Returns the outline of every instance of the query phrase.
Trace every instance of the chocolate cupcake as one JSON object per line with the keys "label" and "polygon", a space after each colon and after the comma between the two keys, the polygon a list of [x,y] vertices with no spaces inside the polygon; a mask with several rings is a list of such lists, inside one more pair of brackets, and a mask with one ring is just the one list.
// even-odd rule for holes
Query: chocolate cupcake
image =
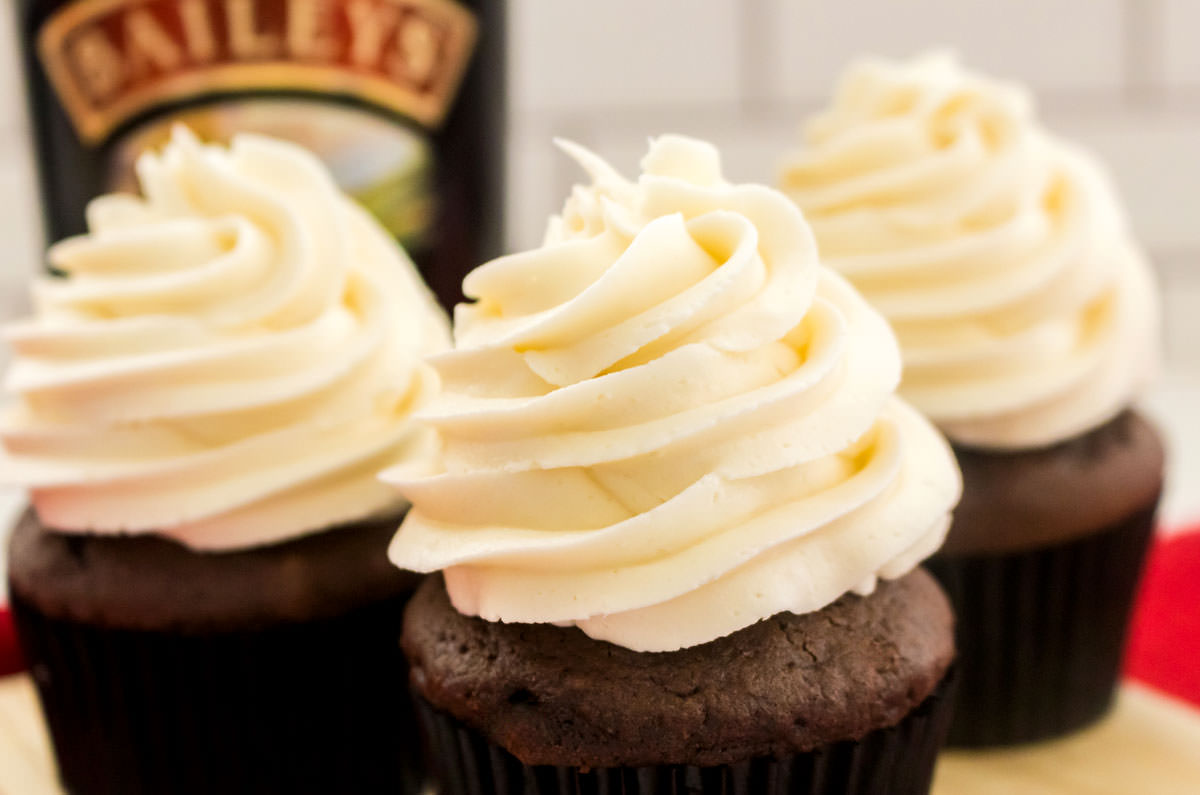
{"label": "chocolate cupcake", "polygon": [[865,61],[848,70],[830,109],[810,122],[806,146],[783,167],[782,186],[807,215],[828,265],[849,278],[894,326],[906,365],[901,392],[949,435],[964,473],[964,496],[944,548],[931,565],[957,606],[962,679],[952,744],[1003,745],[1055,736],[1085,726],[1105,713],[1114,692],[1129,609],[1161,489],[1164,457],[1156,433],[1128,406],[1156,368],[1158,314],[1152,273],[1131,237],[1113,191],[1093,157],[1040,128],[1023,89],[964,71],[947,55],[935,54],[904,63]]}
{"label": "chocolate cupcake", "polygon": [[35,284],[36,317],[6,330],[15,355],[6,384],[18,399],[0,421],[3,479],[29,488],[33,504],[11,539],[9,582],[16,626],[48,720],[64,786],[73,793],[417,791],[422,775],[408,694],[394,673],[405,662],[396,645],[403,607],[418,579],[386,564],[386,546],[406,503],[375,478],[380,469],[433,452],[433,436],[410,419],[436,389],[436,375],[419,357],[449,345],[446,322],[406,257],[368,215],[341,195],[317,160],[294,145],[246,135],[227,149],[203,146],[181,129],[162,154],[146,154],[138,165],[144,197],[108,196],[89,206],[89,234],[52,247],[49,260],[59,273]]}
{"label": "chocolate cupcake", "polygon": [[871,596],[846,595],[825,609],[800,615],[784,612],[702,645],[651,655],[590,638],[578,629],[490,622],[455,611],[439,578],[429,578],[408,606],[404,646],[410,657],[421,718],[444,794],[486,793],[562,792],[664,793],[719,792],[847,793],[926,792],[948,721],[946,664],[953,656],[951,611],[943,593],[928,573],[918,569],[895,581],[883,581]]}
{"label": "chocolate cupcake", "polygon": [[399,467],[385,474],[414,505],[390,548],[394,563],[419,572],[442,571],[445,580],[425,584],[407,612],[404,638],[418,708],[445,793],[925,792],[948,713],[944,690],[953,656],[951,615],[939,588],[915,566],[941,543],[959,490],[958,473],[942,436],[893,394],[899,375],[899,353],[888,327],[843,280],[821,266],[803,217],[779,192],[723,181],[716,150],[699,141],[669,135],[653,142],[638,182],[627,181],[586,150],[564,144],[594,180],[575,189],[541,248],[488,262],[469,275],[456,317],[456,351],[431,357],[444,389],[420,415],[441,433],[442,457],[432,470]]}

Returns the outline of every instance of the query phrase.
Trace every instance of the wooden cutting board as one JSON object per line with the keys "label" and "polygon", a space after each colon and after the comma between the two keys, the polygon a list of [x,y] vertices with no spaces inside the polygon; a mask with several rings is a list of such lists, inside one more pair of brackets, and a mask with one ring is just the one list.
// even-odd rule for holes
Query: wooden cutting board
{"label": "wooden cutting board", "polygon": [[[1129,795],[1136,792],[1157,795],[1197,795],[1200,791],[1200,711],[1143,686],[1129,682],[1123,686],[1114,712],[1100,724],[1067,739],[1014,750],[945,753],[939,765],[933,795]],[[0,679],[0,795],[63,795],[55,783],[49,747],[31,682],[26,675]]]}
{"label": "wooden cutting board", "polygon": [[939,762],[933,795],[1171,795],[1200,795],[1200,711],[1138,683],[1126,682],[1119,693],[1115,710],[1097,725],[1064,739],[1015,749],[944,753]]}
{"label": "wooden cutting board", "polygon": [[0,678],[0,795],[63,795],[56,783],[49,743],[31,679],[25,674]]}

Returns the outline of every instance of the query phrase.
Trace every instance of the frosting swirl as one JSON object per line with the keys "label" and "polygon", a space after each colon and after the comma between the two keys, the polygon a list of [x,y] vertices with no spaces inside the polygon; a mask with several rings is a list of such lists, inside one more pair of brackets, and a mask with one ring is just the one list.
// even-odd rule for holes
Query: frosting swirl
{"label": "frosting swirl", "polygon": [[476,301],[456,309],[456,350],[432,358],[444,390],[421,415],[441,432],[443,462],[431,469],[398,468],[384,474],[414,503],[390,550],[395,564],[420,571],[442,570],[455,608],[489,620],[576,625],[589,635],[642,651],[670,650],[707,642],[782,611],[816,611],[849,590],[871,591],[878,577],[900,577],[941,544],[959,488],[958,471],[941,435],[893,395],[901,363],[888,326],[843,279],[819,265],[812,236],[796,208],[774,189],[724,182],[715,149],[699,141],[669,135],[653,142],[637,183],[628,182],[590,152],[563,143],[594,180],[574,189],[541,248],[496,259],[468,274],[463,290]]}
{"label": "frosting swirl", "polygon": [[64,532],[158,533],[198,549],[215,550],[262,545],[403,506],[393,491],[376,480],[377,471],[432,448],[432,433],[409,422],[412,412],[436,390],[436,375],[419,357],[450,346],[446,320],[404,254],[368,214],[342,195],[317,159],[295,145],[247,135],[236,138],[230,149],[202,145],[181,127],[161,154],[144,154],[137,167],[144,198],[116,195],[98,198],[88,207],[89,234],[56,244],[48,259],[66,278],[45,277],[34,285],[36,317],[5,329],[15,355],[5,386],[19,397],[0,420],[0,478],[29,488],[42,523]]}
{"label": "frosting swirl", "polygon": [[870,59],[854,65],[842,80],[831,108],[810,122],[804,149],[788,158],[782,170],[782,188],[806,213],[826,263],[850,279],[895,328],[906,368],[901,392],[956,440],[972,445],[1013,448],[1049,445],[1099,426],[1123,409],[1156,368],[1158,311],[1152,272],[1130,237],[1123,213],[1101,168],[1088,154],[1048,134],[1035,123],[1031,100],[1021,88],[966,72],[948,55],[937,53],[900,64]]}

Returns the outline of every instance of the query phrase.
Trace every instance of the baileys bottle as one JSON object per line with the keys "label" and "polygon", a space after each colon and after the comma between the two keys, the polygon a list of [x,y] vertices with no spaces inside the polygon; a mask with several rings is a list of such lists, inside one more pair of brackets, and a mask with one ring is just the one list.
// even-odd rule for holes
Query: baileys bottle
{"label": "baileys bottle", "polygon": [[48,237],[55,240],[83,231],[85,203],[99,193],[134,189],[132,167],[141,150],[164,143],[174,122],[184,122],[203,138],[225,142],[235,131],[252,131],[294,140],[324,158],[343,188],[373,212],[407,249],[445,305],[457,302],[462,275],[499,250],[502,231],[505,111],[504,0],[17,0]]}

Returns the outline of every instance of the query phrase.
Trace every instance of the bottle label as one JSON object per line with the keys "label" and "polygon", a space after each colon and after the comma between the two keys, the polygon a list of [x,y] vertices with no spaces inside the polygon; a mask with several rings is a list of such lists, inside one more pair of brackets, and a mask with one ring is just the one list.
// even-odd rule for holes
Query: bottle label
{"label": "bottle label", "polygon": [[184,124],[203,140],[227,144],[239,132],[252,132],[294,141],[322,159],[340,188],[371,212],[413,255],[427,244],[438,201],[434,172],[436,157],[428,136],[419,128],[403,124],[366,109],[304,97],[241,95],[156,113],[111,139],[103,160],[98,192],[138,192],[136,164],[141,152],[160,149],[169,140],[173,125]]}
{"label": "bottle label", "polygon": [[453,0],[78,0],[55,13],[39,33],[38,45],[43,64],[82,142],[100,144],[123,122],[152,107],[207,95],[261,91],[298,91],[354,97],[411,118],[431,129],[438,126],[447,114],[479,33],[474,15]]}

